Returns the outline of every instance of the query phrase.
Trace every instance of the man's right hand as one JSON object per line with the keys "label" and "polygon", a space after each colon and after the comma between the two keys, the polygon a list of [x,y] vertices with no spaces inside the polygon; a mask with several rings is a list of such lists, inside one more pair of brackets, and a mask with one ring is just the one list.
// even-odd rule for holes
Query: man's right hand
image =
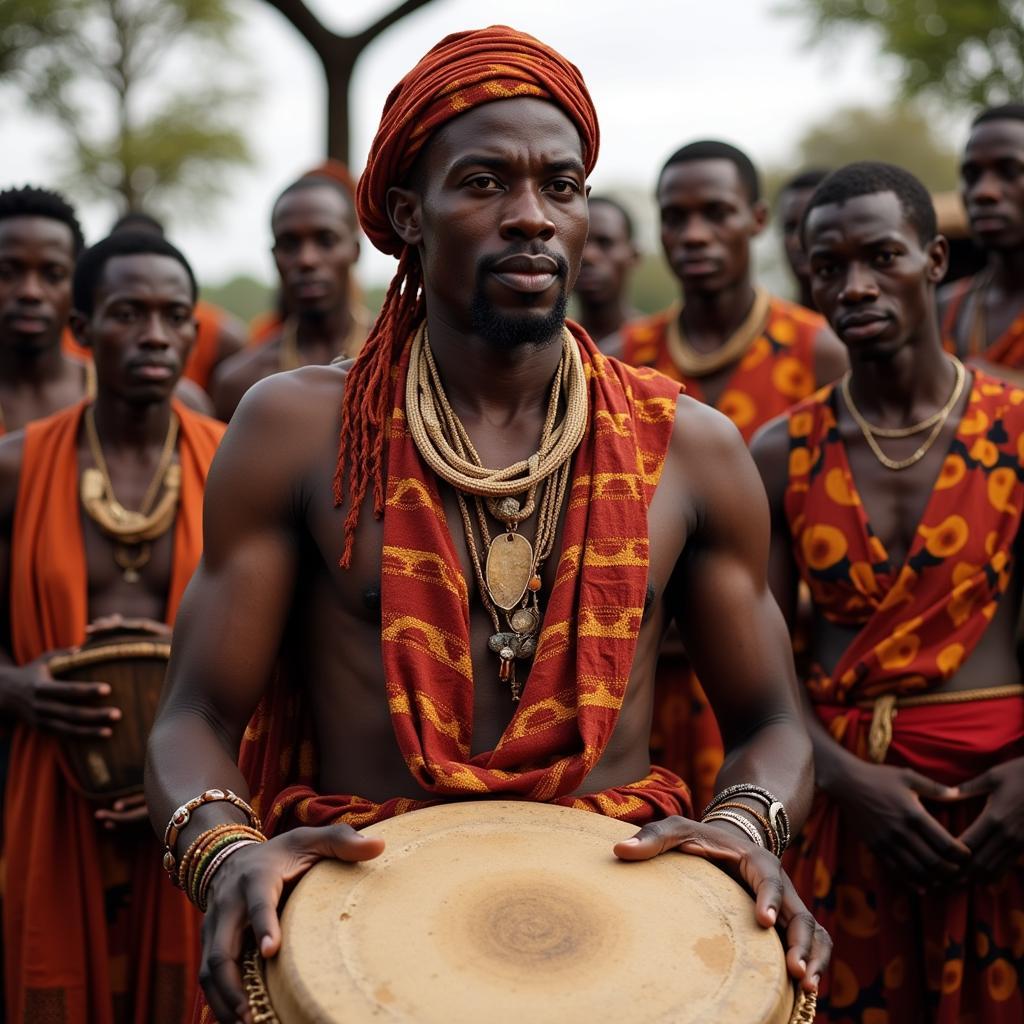
{"label": "man's right hand", "polygon": [[4,666],[0,671],[0,708],[28,725],[63,736],[83,738],[109,738],[112,734],[112,727],[121,717],[121,711],[114,707],[95,707],[91,701],[108,696],[111,691],[109,684],[102,682],[69,682],[54,680],[47,667],[50,660],[60,652],[51,652],[23,666]]}
{"label": "man's right hand", "polygon": [[346,824],[319,828],[305,827],[295,829],[260,844],[243,848],[226,860],[211,881],[207,909],[203,926],[203,944],[200,981],[211,1008],[220,1024],[251,1024],[252,1018],[242,984],[240,965],[245,931],[251,928],[262,956],[266,959],[277,954],[281,941],[278,907],[285,884],[296,880],[318,861],[326,857],[351,862],[369,860],[379,855],[385,847],[382,839],[362,835]]}
{"label": "man's right hand", "polygon": [[970,857],[970,849],[945,829],[924,807],[921,798],[950,803],[960,798],[958,791],[932,780],[909,768],[859,762],[854,766],[849,766],[827,791],[842,807],[851,826],[851,833],[864,841],[881,861],[907,878],[919,888],[948,884],[961,874]]}

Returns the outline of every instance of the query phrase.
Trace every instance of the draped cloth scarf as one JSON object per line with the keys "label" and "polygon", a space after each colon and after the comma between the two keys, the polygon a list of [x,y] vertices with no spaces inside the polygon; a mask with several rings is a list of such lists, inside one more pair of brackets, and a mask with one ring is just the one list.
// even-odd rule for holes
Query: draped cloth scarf
{"label": "draped cloth scarf", "polygon": [[400,752],[418,786],[437,798],[417,801],[401,798],[375,803],[353,795],[317,794],[309,772],[316,758],[296,730],[303,717],[294,691],[286,701],[268,693],[247,731],[240,761],[269,830],[344,822],[359,827],[451,797],[498,797],[560,803],[639,823],[689,810],[688,792],[677,777],[661,768],[628,786],[585,796],[572,796],[603,754],[618,718],[630,673],[648,585],[647,507],[659,479],[675,419],[679,387],[653,371],[633,370],[603,356],[582,330],[572,325],[588,374],[591,427],[574,456],[563,529],[563,545],[530,674],[513,717],[493,750],[471,755],[474,685],[498,685],[497,678],[474,682],[470,651],[470,616],[467,587],[433,474],[424,466],[406,425],[403,406],[410,346],[402,354],[391,424],[382,562],[382,656],[391,719]]}
{"label": "draped cloth scarf", "polygon": [[[820,315],[772,295],[765,329],[733,368],[715,407],[730,418],[748,443],[759,427],[815,391],[814,339],[826,323]],[[653,759],[683,777],[692,789],[695,807],[704,807],[713,796],[715,780],[724,758],[724,746],[715,716],[684,651],[670,646],[659,655],[651,745]],[[623,360],[630,365],[652,367],[683,384],[689,397],[706,402],[700,379],[683,374],[673,360],[667,338],[672,321],[679,315],[679,306],[674,307],[628,325],[623,330]]]}
{"label": "draped cloth scarf", "polygon": [[[865,760],[872,711],[857,702],[926,692],[954,674],[981,640],[1009,583],[1024,500],[1024,392],[975,371],[967,405],[940,470],[903,566],[894,565],[868,519],[838,432],[835,388],[827,388],[789,413],[790,457],[785,505],[795,561],[819,612],[828,621],[859,630],[833,671],[814,665],[806,685],[817,713],[835,741]],[[831,801],[820,793],[787,866],[802,897],[834,939],[833,960],[819,1000],[820,1020],[841,1023],[867,1020],[1010,1023],[1024,1019],[1024,1000],[1018,983],[1024,967],[1024,875],[1020,865],[997,882],[934,890],[919,898],[902,879],[890,876]],[[956,785],[1007,759],[1024,756],[1024,702],[1019,697],[903,708],[896,717],[886,763],[910,767],[944,784]],[[980,812],[984,798],[957,804],[927,807],[950,834],[959,835]]]}
{"label": "draped cloth scarf", "polygon": [[[163,874],[158,843],[145,826],[138,826],[119,837],[105,835],[93,817],[95,806],[78,795],[66,777],[59,741],[53,735],[18,724],[14,731],[5,816],[7,884],[3,909],[7,1021],[64,1024],[177,1024],[188,1019],[198,970],[199,916]],[[27,426],[12,539],[10,608],[13,656],[22,666],[48,652],[83,643],[89,618],[87,568],[78,491],[78,436],[85,402]],[[165,620],[172,624],[183,592],[200,558],[202,541],[202,498],[207,472],[225,426],[172,403],[180,422],[178,452],[182,474],[180,503],[174,527],[172,571]],[[126,884],[130,906],[117,910],[115,926],[125,946],[112,950],[105,883],[113,874]]]}

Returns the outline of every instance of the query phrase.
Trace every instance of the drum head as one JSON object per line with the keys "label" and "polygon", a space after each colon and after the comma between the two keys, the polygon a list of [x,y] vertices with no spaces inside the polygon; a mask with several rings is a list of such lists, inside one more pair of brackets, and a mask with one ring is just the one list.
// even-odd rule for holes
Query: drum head
{"label": "drum head", "polygon": [[363,830],[386,839],[386,851],[378,859],[354,865],[323,860],[300,881],[284,907],[282,952],[266,965],[268,994],[281,1022],[362,1022],[388,1020],[422,1024],[529,1024],[638,1020],[676,1024],[743,1021],[747,1024],[787,1022],[794,1002],[778,935],[756,924],[751,896],[718,869],[697,857],[672,852],[646,862],[622,862],[613,857],[612,844],[633,834],[636,827],[591,813],[544,804],[492,801],[443,805],[403,815]]}

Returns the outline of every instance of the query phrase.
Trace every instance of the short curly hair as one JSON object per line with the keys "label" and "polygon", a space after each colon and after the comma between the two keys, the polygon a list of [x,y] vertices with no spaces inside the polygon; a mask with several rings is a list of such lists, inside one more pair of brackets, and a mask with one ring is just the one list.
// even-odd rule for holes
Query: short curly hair
{"label": "short curly hair", "polygon": [[849,164],[829,174],[815,190],[804,213],[800,229],[801,242],[806,243],[806,228],[810,214],[817,207],[834,204],[841,205],[848,200],[860,196],[886,192],[894,193],[908,222],[913,226],[922,244],[930,242],[938,233],[937,219],[931,196],[923,184],[909,171],[891,164],[875,161],[862,161]]}
{"label": "short curly hair", "polygon": [[84,235],[73,208],[62,195],[54,191],[27,185],[20,188],[10,188],[0,192],[0,220],[17,217],[41,217],[55,220],[66,225],[71,232],[73,240],[73,249],[76,259],[85,246]]}

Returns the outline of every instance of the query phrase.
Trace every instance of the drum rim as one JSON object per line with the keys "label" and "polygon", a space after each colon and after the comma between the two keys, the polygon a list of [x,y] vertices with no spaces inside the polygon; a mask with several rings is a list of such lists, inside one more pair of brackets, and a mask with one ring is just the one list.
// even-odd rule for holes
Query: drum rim
{"label": "drum rim", "polygon": [[[243,988],[251,1010],[254,1024],[282,1024],[272,1004],[265,979],[265,962],[256,947],[250,947],[243,953],[242,964],[242,976]],[[817,995],[797,988],[793,1007],[788,1024],[813,1024],[816,1015]]]}
{"label": "drum rim", "polygon": [[57,655],[48,662],[48,668],[52,674],[72,669],[78,669],[102,662],[125,660],[132,658],[151,658],[155,660],[169,660],[172,645],[167,641],[145,640],[132,640],[121,642],[109,643],[82,649],[73,653]]}

